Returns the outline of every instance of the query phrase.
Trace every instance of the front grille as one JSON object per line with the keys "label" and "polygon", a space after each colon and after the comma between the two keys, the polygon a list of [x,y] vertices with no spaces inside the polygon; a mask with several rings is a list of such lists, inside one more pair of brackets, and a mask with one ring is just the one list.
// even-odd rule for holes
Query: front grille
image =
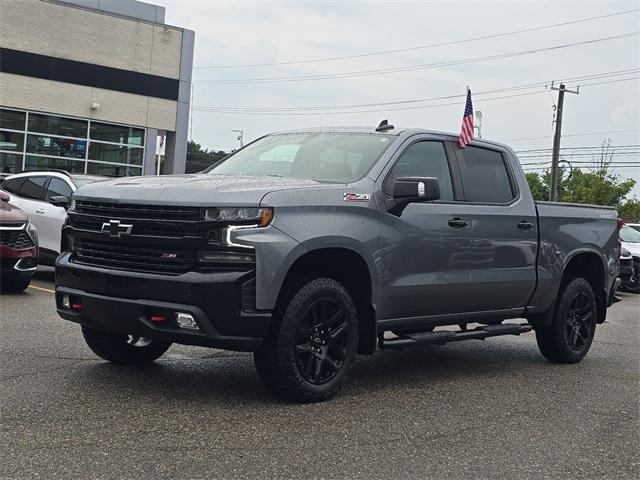
{"label": "front grille", "polygon": [[16,249],[23,249],[30,248],[34,246],[33,242],[25,230],[0,230],[0,244],[6,246]]}
{"label": "front grille", "polygon": [[181,207],[175,206],[153,205],[122,204],[98,202],[77,201],[75,207],[76,213],[118,219],[129,218],[168,221],[166,220],[189,221],[196,221],[200,220],[200,209],[197,207]]}
{"label": "front grille", "polygon": [[[194,222],[193,223],[181,222],[168,222],[150,221],[138,219],[130,219],[133,226],[131,233],[136,235],[166,237],[179,238],[185,236],[198,236],[198,224]],[[112,218],[116,219],[124,217],[93,217],[77,215],[70,216],[70,224],[77,229],[95,232],[101,232],[103,224],[109,222]]]}
{"label": "front grille", "polygon": [[133,225],[131,235],[162,237],[176,238],[200,236],[198,229],[200,218],[200,209],[196,207],[179,207],[129,204],[114,204],[99,202],[91,202],[77,201],[75,210],[70,212],[69,221],[70,225],[76,229],[94,232],[101,232],[103,224],[113,219],[120,220]]}
{"label": "front grille", "polygon": [[170,274],[179,274],[187,272],[195,266],[197,258],[195,250],[171,247],[157,247],[151,248],[141,244],[135,245],[123,244],[94,240],[79,239],[74,242],[74,252],[73,261],[77,263],[130,271]]}

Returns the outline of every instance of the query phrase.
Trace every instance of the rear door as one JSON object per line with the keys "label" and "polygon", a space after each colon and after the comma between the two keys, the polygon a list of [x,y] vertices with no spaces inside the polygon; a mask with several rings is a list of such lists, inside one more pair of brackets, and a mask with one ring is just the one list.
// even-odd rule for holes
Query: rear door
{"label": "rear door", "polygon": [[535,207],[526,185],[518,185],[516,173],[522,176],[522,171],[514,172],[509,162],[509,152],[497,148],[469,146],[457,150],[461,170],[465,201],[472,220],[472,242],[470,272],[471,287],[467,295],[473,311],[482,311],[515,309],[525,306],[535,287],[536,277],[535,264],[538,234]]}

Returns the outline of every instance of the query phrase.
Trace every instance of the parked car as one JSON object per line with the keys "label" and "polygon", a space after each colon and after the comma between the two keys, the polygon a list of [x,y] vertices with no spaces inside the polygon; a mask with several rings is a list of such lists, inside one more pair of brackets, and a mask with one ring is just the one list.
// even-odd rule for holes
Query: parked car
{"label": "parked car", "polygon": [[[321,129],[274,134],[258,139],[201,174],[121,179],[84,185],[74,194],[65,231],[66,246],[56,265],[56,309],[62,318],[79,323],[88,346],[100,357],[119,364],[145,364],[161,356],[173,342],[252,352],[259,376],[277,395],[303,402],[326,400],[339,390],[359,353],[512,334],[534,330],[541,353],[552,362],[577,363],[586,355],[593,341],[596,325],[604,322],[616,285],[619,258],[617,213],[614,208],[534,201],[517,158],[510,147],[481,139],[460,150],[457,135],[421,130],[402,130],[383,125],[375,128]],[[436,329],[443,325],[460,327],[458,331]],[[528,323],[502,321],[525,317]]]}
{"label": "parked car", "polygon": [[36,269],[38,253],[38,240],[35,227],[28,219],[27,215],[20,209],[8,203],[10,196],[0,190],[0,290],[13,292],[22,291],[27,288]]}
{"label": "parked car", "polygon": [[60,252],[61,235],[62,227],[66,218],[66,207],[73,192],[79,187],[86,184],[107,179],[107,177],[75,174],[71,175],[61,170],[49,170],[45,171],[31,171],[12,175],[8,177],[0,184],[0,188],[10,195],[10,202],[25,212],[36,227],[39,233],[40,244],[39,253],[39,263],[46,265],[54,265],[55,259]]}
{"label": "parked car", "polygon": [[620,230],[620,237],[622,249],[622,253],[627,253],[621,257],[620,262],[620,278],[622,282],[622,289],[635,293],[640,293],[640,232],[625,224]]}

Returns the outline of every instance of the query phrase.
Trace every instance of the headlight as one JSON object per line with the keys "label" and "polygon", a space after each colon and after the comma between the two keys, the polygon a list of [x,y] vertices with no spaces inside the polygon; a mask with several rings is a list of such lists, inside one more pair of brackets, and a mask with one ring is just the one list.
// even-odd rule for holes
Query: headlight
{"label": "headlight", "polygon": [[38,244],[38,237],[36,228],[34,224],[30,222],[29,221],[26,227],[26,231],[29,236],[33,242],[37,247]]}
{"label": "headlight", "polygon": [[76,200],[73,198],[72,197],[69,203],[69,207],[68,205],[67,211],[75,211],[76,204]]}
{"label": "headlight", "polygon": [[243,207],[221,207],[219,208],[209,208],[205,210],[204,217],[206,221],[217,222],[223,222],[229,224],[254,224],[261,227],[269,225],[273,217],[273,208]]}
{"label": "headlight", "polygon": [[631,256],[631,252],[624,248],[623,249],[622,247],[620,256],[622,257],[626,257]]}

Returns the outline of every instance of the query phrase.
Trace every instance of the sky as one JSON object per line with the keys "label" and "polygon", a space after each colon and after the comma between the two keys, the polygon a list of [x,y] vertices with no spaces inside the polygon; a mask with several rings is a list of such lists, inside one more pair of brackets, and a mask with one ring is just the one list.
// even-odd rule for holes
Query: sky
{"label": "sky", "polygon": [[[579,95],[566,93],[562,126],[563,158],[573,162],[592,160],[573,147],[593,147],[609,140],[619,153],[614,160],[640,163],[640,148],[623,146],[640,144],[640,35],[547,50],[553,47],[640,32],[640,11],[540,30],[466,42],[460,41],[639,9],[640,1],[509,1],[497,2],[419,1],[244,1],[150,0],[166,7],[166,22],[196,31],[193,83],[193,111],[189,137],[206,148],[227,151],[239,145],[233,129],[243,129],[245,143],[269,132],[314,126],[349,125],[376,126],[383,119],[396,126],[459,132],[467,85],[474,93],[474,109],[482,112],[482,137],[510,144],[515,150],[550,149],[552,145],[554,107],[558,94],[543,85],[567,79],[567,89],[580,86]],[[287,81],[273,79],[387,70],[420,65],[419,69],[336,78]],[[453,96],[457,97],[433,101],[341,109],[283,110],[288,108],[344,106]],[[640,168],[615,166],[617,175],[639,181],[633,193],[640,198]],[[317,62],[307,61],[405,49],[409,51]],[[536,50],[546,50],[494,59],[459,63],[465,60]],[[529,84],[539,85],[517,91],[480,93]],[[520,160],[530,164],[547,161],[547,157]],[[616,76],[584,77],[624,71]],[[240,67],[238,65],[275,64],[279,65]]]}

